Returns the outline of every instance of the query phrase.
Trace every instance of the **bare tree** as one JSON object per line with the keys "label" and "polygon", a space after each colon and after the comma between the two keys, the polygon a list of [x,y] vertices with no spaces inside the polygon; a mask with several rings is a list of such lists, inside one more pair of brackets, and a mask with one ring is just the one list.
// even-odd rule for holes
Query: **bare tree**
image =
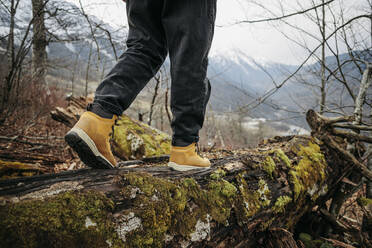
{"label": "bare tree", "polygon": [[[14,111],[17,105],[17,93],[16,88],[18,90],[24,67],[24,62],[31,48],[32,43],[32,39],[30,38],[30,34],[35,21],[35,16],[39,16],[40,13],[35,13],[22,32],[21,37],[17,37],[19,42],[16,46],[15,41],[15,17],[19,4],[20,0],[10,0],[9,6],[5,3],[1,1],[1,7],[5,8],[9,15],[10,19],[8,39],[7,49],[6,53],[8,60],[6,74],[2,81],[1,90],[2,88],[0,103],[0,123],[4,122],[9,115]],[[43,12],[45,5],[49,2],[46,0],[38,8],[39,12]]]}
{"label": "bare tree", "polygon": [[87,97],[88,93],[88,88],[89,74],[91,62],[92,52],[92,47],[93,47],[91,43],[90,46],[88,58],[86,71],[85,80],[85,97]]}
{"label": "bare tree", "polygon": [[80,7],[81,13],[84,17],[89,25],[90,33],[91,33],[91,37],[93,40],[96,46],[97,52],[97,62],[96,66],[97,68],[97,72],[99,72],[99,68],[101,59],[100,50],[100,46],[99,44],[95,32],[96,34],[96,28],[95,30],[94,24],[91,20],[89,16],[85,11],[82,3],[81,0],[79,0]]}
{"label": "bare tree", "polygon": [[154,90],[154,93],[151,102],[150,108],[148,121],[148,125],[150,125],[151,127],[152,120],[155,104],[156,99],[158,95],[159,86],[161,81],[161,72],[159,73],[154,78],[154,79],[156,82]]}
{"label": "bare tree", "polygon": [[44,0],[32,0],[33,26],[33,32],[32,55],[32,70],[33,80],[41,84],[45,84],[45,79],[47,67],[46,63],[47,55],[46,48],[47,46],[46,29],[44,20],[45,16],[44,6],[45,8]]}
{"label": "bare tree", "polygon": [[170,99],[169,96],[169,85],[167,80],[166,83],[166,88],[164,102],[164,106],[167,116],[167,118],[170,125],[171,122],[172,116],[169,109],[169,104],[170,106],[169,99]]}
{"label": "bare tree", "polygon": [[325,93],[326,86],[325,69],[325,65],[326,61],[325,60],[326,36],[326,31],[325,12],[325,8],[326,8],[324,0],[322,0],[322,19],[320,29],[321,34],[322,38],[321,65],[321,93],[320,110],[320,114],[323,114],[324,110],[324,106],[326,105],[326,91]]}
{"label": "bare tree", "polygon": [[[330,11],[334,8],[329,6],[337,0],[329,1],[323,1],[319,5],[312,0],[310,0],[311,6],[289,14],[285,12],[286,7],[279,0],[281,15],[271,9],[272,4],[268,6],[259,1],[251,0],[249,2],[261,8],[273,16],[260,19],[240,21],[239,23],[277,22],[275,25],[281,24],[292,28],[294,34],[296,32],[301,35],[320,43],[313,48],[309,48],[306,43],[302,44],[295,38],[291,38],[291,33],[282,31],[284,36],[309,52],[309,54],[300,65],[281,82],[276,83],[276,86],[257,98],[241,107],[247,112],[263,103],[272,96],[286,84],[296,78],[302,70],[312,58],[318,61],[321,69],[319,73],[321,83],[319,87],[320,94],[319,101],[319,106],[323,105],[322,113],[327,110],[327,106],[321,103],[326,101],[327,83],[333,76],[336,81],[341,82],[349,94],[353,95],[350,83],[346,82],[344,78],[345,74],[342,70],[345,64],[352,63],[359,67],[358,58],[353,58],[349,61],[341,61],[337,55],[336,57],[341,64],[335,69],[321,61],[325,61],[325,49],[327,48],[333,53],[339,55],[338,49],[342,45],[349,43],[347,39],[352,34],[349,32],[351,27],[360,23],[366,18],[371,19],[370,13],[360,14],[352,16],[348,19],[342,14],[344,13],[342,9],[339,11],[341,16],[336,16],[335,12],[330,15],[338,19],[338,23],[335,22],[334,28],[326,32],[330,27],[327,28],[326,21],[326,9]],[[304,15],[308,16],[310,20],[316,24],[321,32],[321,37],[316,36],[312,33],[307,31],[301,24],[296,23],[294,24],[290,22],[290,18],[299,15]],[[335,38],[335,42],[342,42],[342,44],[331,45],[330,41]],[[355,40],[353,44],[362,44],[361,40]],[[342,39],[339,35],[340,32],[347,35]],[[320,8],[324,18],[317,14]],[[303,3],[298,1],[298,5],[302,9]],[[321,49],[321,57],[316,53]],[[342,8],[343,4],[340,1],[339,4]],[[354,53],[350,52],[351,58]],[[333,50],[336,45],[336,52]],[[310,15],[312,11],[314,14]],[[351,45],[347,47],[353,47]]]}
{"label": "bare tree", "polygon": [[[10,15],[10,21],[8,38],[6,54],[7,56],[7,68],[6,70],[8,74],[4,79],[2,86],[2,96],[1,103],[0,114],[4,114],[5,108],[8,103],[10,94],[12,90],[14,78],[16,74],[14,66],[16,59],[14,40],[14,36],[15,18],[17,8],[20,0],[14,1],[16,0],[11,0],[9,9],[2,1],[2,5],[5,6]],[[1,124],[5,120],[6,116],[4,115],[1,118]]]}
{"label": "bare tree", "polygon": [[74,96],[75,91],[75,87],[76,81],[75,83],[76,77],[76,76],[78,68],[80,53],[81,52],[77,53],[76,52],[74,63],[73,69],[71,75],[71,95]]}

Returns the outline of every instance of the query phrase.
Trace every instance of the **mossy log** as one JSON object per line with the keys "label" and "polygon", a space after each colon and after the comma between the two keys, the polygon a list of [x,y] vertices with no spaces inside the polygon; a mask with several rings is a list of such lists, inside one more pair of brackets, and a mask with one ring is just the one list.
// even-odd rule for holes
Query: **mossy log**
{"label": "mossy log", "polygon": [[332,193],[349,164],[336,153],[314,138],[306,136],[276,137],[264,142],[256,148],[227,157],[212,160],[213,165],[211,169],[202,171],[176,172],[166,167],[166,160],[155,163],[141,163],[112,170],[96,170],[88,169],[9,180],[0,181],[0,247],[222,247],[297,247],[297,243],[288,231],[292,231],[303,214],[309,211],[316,205],[326,201]]}
{"label": "mossy log", "polygon": [[112,137],[112,146],[114,154],[123,160],[138,159],[155,157],[170,154],[171,141],[171,137],[167,134],[146,124],[132,119],[126,115],[122,115],[116,123],[114,127],[114,131]]}
{"label": "mossy log", "polygon": [[42,174],[48,172],[48,168],[46,168],[40,165],[30,164],[20,162],[16,161],[17,162],[11,161],[5,161],[0,159],[0,180],[14,178],[20,177],[31,176]]}
{"label": "mossy log", "polygon": [[[116,122],[114,127],[111,141],[112,145],[113,153],[122,160],[139,159],[165,155],[170,153],[171,137],[167,134],[144,123],[132,119],[123,113]],[[64,124],[69,127],[73,127],[83,113],[84,113],[86,105],[93,100],[93,95],[87,98],[81,97],[78,98],[74,97],[68,97],[68,106],[65,108],[58,107],[54,110],[50,112],[53,119]]]}

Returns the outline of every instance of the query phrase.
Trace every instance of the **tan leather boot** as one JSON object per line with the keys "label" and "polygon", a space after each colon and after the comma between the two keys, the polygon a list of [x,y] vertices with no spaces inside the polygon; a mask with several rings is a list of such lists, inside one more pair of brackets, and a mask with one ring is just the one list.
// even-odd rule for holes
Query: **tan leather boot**
{"label": "tan leather boot", "polygon": [[116,162],[111,150],[109,139],[110,133],[117,117],[114,115],[112,119],[103,118],[89,111],[83,114],[73,128],[66,134],[65,139],[68,144],[77,152],[80,158],[87,166],[95,168],[106,169],[113,168],[116,166]]}
{"label": "tan leather boot", "polygon": [[195,149],[196,149],[196,145],[197,144],[193,143],[188,146],[184,147],[180,147],[172,146],[171,149],[171,153],[169,161],[168,166],[178,171],[186,171],[196,169],[206,169],[210,168],[211,163],[208,159],[200,157],[196,152]]}

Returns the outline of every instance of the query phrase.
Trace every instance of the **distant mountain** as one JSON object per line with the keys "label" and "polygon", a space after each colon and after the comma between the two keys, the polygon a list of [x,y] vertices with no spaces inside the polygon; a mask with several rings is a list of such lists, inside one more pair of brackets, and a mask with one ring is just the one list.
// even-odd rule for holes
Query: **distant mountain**
{"label": "distant mountain", "polygon": [[[255,106],[255,100],[259,99],[264,93],[271,89],[275,88],[273,81],[279,84],[298,68],[297,66],[274,63],[269,61],[256,60],[250,57],[238,50],[232,50],[226,52],[222,52],[216,55],[212,55],[210,59],[209,76],[212,80],[215,90],[211,101],[216,108],[222,111],[234,109],[253,103],[249,106]],[[320,63],[313,64],[305,65],[296,76],[290,80],[274,94],[262,104],[248,112],[248,115],[258,118],[263,118],[273,120],[284,120],[289,124],[308,128],[303,112],[311,108],[318,109],[320,96]],[[348,106],[353,106],[353,101],[349,93],[345,90],[345,86],[333,76],[329,77],[331,72],[339,79],[345,79],[354,95],[357,95],[361,78],[361,73],[365,68],[365,64],[351,59],[367,61],[372,61],[372,53],[369,49],[364,51],[355,51],[351,54],[348,53],[340,54],[337,59],[334,55],[326,58],[326,64],[328,68],[325,75],[327,79],[327,106],[340,112],[339,105]],[[353,109],[349,107],[341,110],[351,113]],[[339,65],[342,65],[342,74],[337,69]]]}
{"label": "distant mountain", "polygon": [[[276,86],[273,81],[280,82],[284,77],[284,72],[292,72],[297,67],[290,65],[280,64],[263,60],[258,60],[249,56],[243,52],[236,49],[234,50],[223,51],[210,56],[209,63],[208,76],[215,86],[216,90],[214,91],[216,99],[216,103],[217,109],[226,110],[226,108],[230,110],[241,106],[253,101],[261,95]],[[223,104],[218,104],[218,98],[222,99]],[[275,101],[270,103],[276,104]],[[263,112],[261,108],[259,112]]]}
{"label": "distant mountain", "polygon": [[251,57],[238,49],[231,49],[233,50],[221,51],[216,54],[210,56],[209,63],[210,63],[209,70],[209,76],[213,78],[223,78],[224,80],[237,85],[245,85],[245,89],[257,91],[257,93],[262,93],[270,89],[274,85],[270,77],[271,75],[277,82],[282,75],[282,70],[292,71],[296,68],[295,66],[280,64],[264,60]]}

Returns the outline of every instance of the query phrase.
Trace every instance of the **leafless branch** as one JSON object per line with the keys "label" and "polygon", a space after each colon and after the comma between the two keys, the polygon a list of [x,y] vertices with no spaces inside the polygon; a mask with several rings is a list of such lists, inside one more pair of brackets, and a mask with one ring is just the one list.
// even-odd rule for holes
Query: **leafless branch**
{"label": "leafless branch", "polygon": [[[249,24],[255,23],[268,22],[280,20],[295,16],[304,14],[311,11],[334,2],[334,0],[331,0],[326,2],[301,11],[295,12],[277,17],[266,18],[264,19],[250,20],[246,20],[233,23],[232,25],[240,24],[245,23],[251,23]],[[259,5],[258,2],[257,4]]]}

